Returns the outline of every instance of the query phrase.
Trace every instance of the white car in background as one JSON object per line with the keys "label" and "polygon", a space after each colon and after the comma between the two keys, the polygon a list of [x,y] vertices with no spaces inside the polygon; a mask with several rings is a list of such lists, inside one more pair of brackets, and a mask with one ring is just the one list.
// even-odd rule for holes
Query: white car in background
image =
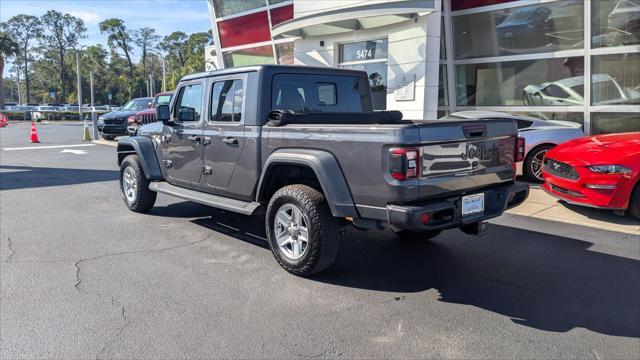
{"label": "white car in background", "polygon": [[47,120],[49,116],[56,112],[56,109],[52,106],[44,105],[40,105],[42,106],[37,106],[32,112],[32,119],[38,121],[43,120]]}
{"label": "white car in background", "polygon": [[[584,76],[579,76],[563,79],[551,82],[547,82],[540,85],[529,85],[524,88],[522,96],[525,105],[546,106],[555,106],[562,105],[567,106],[576,105],[580,106],[584,105]],[[613,78],[607,74],[592,74],[592,100],[594,104],[602,105],[611,104],[621,104],[638,103],[640,99],[640,94],[637,90],[624,88]]]}
{"label": "white car in background", "polygon": [[515,115],[501,112],[483,111],[460,111],[446,116],[442,119],[474,119],[483,120],[488,119],[507,118],[515,120],[517,124],[519,136],[525,138],[525,156],[524,161],[518,164],[518,174],[523,175],[533,182],[543,182],[542,173],[542,161],[547,151],[559,144],[575,138],[583,137],[582,125],[574,122],[553,120],[543,120],[527,116]]}

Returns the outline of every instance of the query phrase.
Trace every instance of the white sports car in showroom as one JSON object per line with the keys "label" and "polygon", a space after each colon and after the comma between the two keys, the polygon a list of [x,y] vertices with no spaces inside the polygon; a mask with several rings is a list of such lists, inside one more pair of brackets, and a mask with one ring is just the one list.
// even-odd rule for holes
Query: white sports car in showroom
{"label": "white sports car in showroom", "polygon": [[518,164],[518,173],[523,175],[532,181],[539,182],[543,182],[542,173],[542,161],[546,152],[552,148],[559,144],[575,138],[583,137],[582,125],[574,122],[553,120],[543,120],[527,116],[509,114],[509,113],[486,111],[459,111],[446,116],[442,119],[476,119],[481,120],[501,118],[509,118],[515,120],[517,124],[519,136],[525,138],[525,157],[523,162]]}

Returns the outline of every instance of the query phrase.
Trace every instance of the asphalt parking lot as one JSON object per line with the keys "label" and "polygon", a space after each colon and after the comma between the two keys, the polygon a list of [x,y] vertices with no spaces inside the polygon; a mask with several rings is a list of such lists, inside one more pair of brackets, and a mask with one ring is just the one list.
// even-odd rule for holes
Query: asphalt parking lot
{"label": "asphalt parking lot", "polygon": [[413,245],[401,242],[388,232],[362,232],[351,228],[334,267],[309,279],[291,276],[278,266],[264,240],[263,218],[241,216],[160,195],[154,209],[146,215],[128,212],[119,194],[114,147],[81,143],[82,127],[73,124],[43,125],[38,128],[41,144],[27,144],[28,126],[14,124],[0,130],[0,358],[495,358],[640,358],[640,240],[637,235],[606,231],[509,214],[492,221],[489,235],[477,238],[452,229],[431,241]]}

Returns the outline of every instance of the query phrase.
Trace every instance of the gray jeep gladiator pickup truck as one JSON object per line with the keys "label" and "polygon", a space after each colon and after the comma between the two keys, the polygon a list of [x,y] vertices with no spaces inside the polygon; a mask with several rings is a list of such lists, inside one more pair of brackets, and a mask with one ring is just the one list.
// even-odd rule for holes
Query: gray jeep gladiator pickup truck
{"label": "gray jeep gladiator pickup truck", "polygon": [[267,238],[273,254],[282,267],[294,274],[304,276],[326,269],[334,261],[347,223],[366,229],[391,228],[400,238],[428,239],[438,235],[443,229],[458,228],[468,233],[478,234],[487,230],[484,220],[495,217],[524,201],[529,192],[528,185],[515,182],[515,163],[524,148],[519,142],[515,123],[508,119],[478,121],[460,120],[408,121],[398,111],[374,111],[366,72],[343,69],[267,65],[220,70],[186,76],[180,82],[170,104],[156,107],[158,122],[141,126],[136,136],[120,139],[117,146],[121,191],[128,209],[139,212],[149,211],[154,205],[157,192],[245,215],[264,214]]}

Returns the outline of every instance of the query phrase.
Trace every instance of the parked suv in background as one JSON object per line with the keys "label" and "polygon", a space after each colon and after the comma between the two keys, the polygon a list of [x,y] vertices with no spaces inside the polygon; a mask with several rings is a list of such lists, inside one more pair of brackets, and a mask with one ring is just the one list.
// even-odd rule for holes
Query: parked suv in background
{"label": "parked suv in background", "polygon": [[148,124],[156,121],[156,114],[155,109],[157,105],[168,105],[174,92],[163,92],[155,95],[151,107],[148,109],[143,110],[128,118],[128,132],[130,136],[133,136],[141,125]]}
{"label": "parked suv in background", "polygon": [[515,182],[516,161],[522,154],[513,119],[494,118],[481,121],[464,119],[420,121],[403,120],[399,111],[374,111],[367,72],[354,70],[295,66],[264,65],[215,71],[186,76],[181,81],[169,105],[157,105],[157,122],[141,126],[137,136],[119,139],[117,149],[121,191],[127,208],[137,212],[148,211],[154,206],[158,192],[245,215],[266,214],[266,235],[274,256],[282,267],[293,274],[306,276],[327,268],[335,259],[348,222],[359,228],[378,229],[389,228],[406,241],[423,241],[436,236],[444,229],[458,228],[469,234],[482,234],[488,228],[484,220],[499,216],[507,209],[519,205],[528,195],[528,185]]}
{"label": "parked suv in background", "polygon": [[133,99],[126,103],[120,110],[108,113],[103,115],[98,118],[98,130],[102,133],[102,137],[106,140],[112,140],[117,136],[128,135],[127,127],[128,125],[128,118],[133,115],[134,115],[140,111],[150,108],[152,104],[153,98],[149,97],[139,98]]}

